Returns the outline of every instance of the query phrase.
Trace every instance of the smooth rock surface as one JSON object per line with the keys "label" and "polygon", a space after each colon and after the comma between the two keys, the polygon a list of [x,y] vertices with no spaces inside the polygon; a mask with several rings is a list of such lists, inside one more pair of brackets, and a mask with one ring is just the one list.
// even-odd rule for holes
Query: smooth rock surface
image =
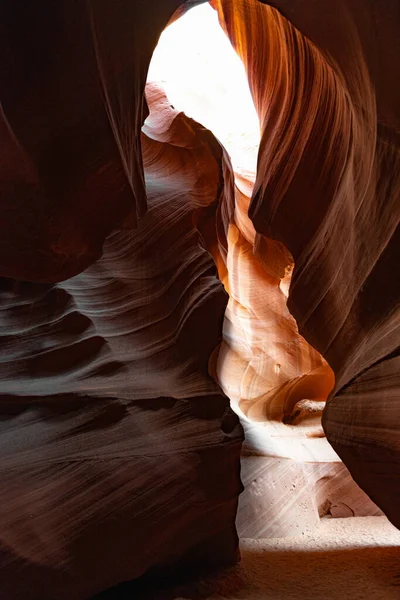
{"label": "smooth rock surface", "polygon": [[[0,560],[2,592],[8,600],[78,600],[157,568],[178,564],[224,564],[236,561],[238,541],[234,525],[240,489],[239,468],[242,431],[226,396],[245,425],[248,448],[274,459],[273,472],[284,457],[295,470],[296,456],[310,463],[322,452],[321,470],[339,454],[355,480],[392,522],[400,527],[399,280],[399,235],[400,16],[397,3],[340,0],[336,3],[274,0],[274,9],[256,0],[212,0],[221,24],[245,65],[262,132],[256,173],[233,171],[227,152],[207,129],[173,109],[161,89],[148,87],[149,120],[144,94],[147,70],[159,36],[168,23],[198,2],[175,0],[73,2],[46,0],[39,7],[5,0],[0,8],[0,46],[2,50],[0,134],[0,431]],[[292,558],[291,568],[280,554],[267,575],[289,573],[287,595],[306,590],[318,566],[343,590],[347,555]],[[387,559],[391,588],[377,584],[372,593],[396,589],[392,548],[382,552],[354,550],[355,570],[351,599],[363,590],[358,584],[375,560]],[[353,508],[347,502],[315,488],[316,498],[306,497],[305,521],[315,520],[329,498],[336,517]],[[313,587],[325,599],[331,588],[322,577]],[[269,526],[279,521],[279,513],[272,513]]]}
{"label": "smooth rock surface", "polygon": [[[220,164],[222,149],[210,132],[171,108],[160,90],[149,88],[147,98],[152,111],[142,138],[148,209],[136,231],[116,231],[106,239],[101,259],[76,277],[54,285],[1,279],[0,446],[0,566],[2,595],[8,600],[79,600],[157,567],[171,567],[180,561],[207,566],[233,564],[237,559],[238,540],[234,525],[240,488],[239,467],[242,430],[226,399],[208,373],[208,359],[220,340],[226,297],[209,254],[202,248],[193,222],[206,210],[216,210],[222,176]],[[161,129],[166,119],[157,119],[159,111],[168,111],[171,120],[167,131]]]}
{"label": "smooth rock surface", "polygon": [[[397,1],[380,3],[342,0],[336,3],[281,0],[263,4],[255,0],[212,0],[222,25],[244,63],[262,130],[256,179],[248,213],[258,235],[284,245],[293,257],[294,267],[287,306],[296,320],[300,333],[327,361],[335,374],[335,384],[322,417],[323,426],[329,441],[356,481],[395,524],[400,527],[399,499],[400,495],[400,366],[398,352],[400,340],[400,280],[397,275],[399,260],[400,175],[399,129],[400,117],[400,64],[396,57],[400,54],[400,40],[397,32],[400,16]],[[240,279],[241,266],[228,266],[229,277]],[[226,362],[220,361],[220,380],[230,380],[229,370],[222,372]],[[285,266],[285,254],[281,253],[273,265]],[[253,295],[248,293],[250,307]]]}
{"label": "smooth rock surface", "polygon": [[[246,436],[241,472],[245,490],[240,499],[237,524],[240,536],[259,537],[292,535],[318,527],[320,514],[330,511],[336,516],[381,514],[379,509],[355,483],[324,435],[321,419],[327,397],[334,384],[334,374],[321,356],[299,333],[296,322],[286,307],[294,260],[281,244],[256,232],[247,214],[256,178],[256,157],[260,140],[259,127],[254,120],[256,115],[243,66],[218,23],[218,13],[209,6],[204,5],[191,11],[168,27],[161,37],[150,66],[149,79],[158,78],[173,104],[209,127],[219,138],[231,155],[235,180],[234,195],[221,197],[222,208],[226,208],[220,229],[219,248],[210,247],[229,298],[224,320],[223,340],[218,356],[213,357],[215,374],[242,422]],[[200,41],[206,37],[209,43],[205,47]],[[185,45],[185,55],[181,57],[180,48]]]}

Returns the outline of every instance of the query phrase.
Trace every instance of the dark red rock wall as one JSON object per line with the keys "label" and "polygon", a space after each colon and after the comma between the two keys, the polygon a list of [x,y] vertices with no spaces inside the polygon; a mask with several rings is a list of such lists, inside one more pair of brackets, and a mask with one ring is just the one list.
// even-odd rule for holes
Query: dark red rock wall
{"label": "dark red rock wall", "polygon": [[[143,96],[147,69],[158,36],[182,1],[99,1],[83,4],[58,0],[38,4],[3,2],[0,11],[1,77],[0,161],[1,388],[0,559],[2,591],[7,599],[83,598],[126,579],[138,577],[153,567],[172,564],[192,551],[192,561],[231,562],[236,558],[237,539],[234,526],[238,492],[241,430],[224,397],[208,374],[208,359],[220,340],[226,298],[205,244],[217,261],[224,256],[226,229],[232,209],[232,172],[225,153],[210,133],[192,121],[174,113],[159,91],[148,89],[152,117],[139,135],[147,111]],[[288,20],[254,0],[213,2],[232,41],[245,63],[263,131],[258,173],[250,214],[258,231],[285,244],[296,261],[289,304],[303,335],[324,355],[335,371],[336,387],[324,414],[325,433],[356,479],[394,523],[398,524],[400,418],[398,396],[398,263],[399,165],[398,8],[397,2],[366,3],[274,2]]]}
{"label": "dark red rock wall", "polygon": [[323,425],[329,440],[359,484],[399,527],[400,519],[397,500],[400,496],[399,462],[400,458],[399,347],[399,302],[400,280],[397,274],[400,255],[398,227],[400,208],[400,179],[399,128],[400,108],[399,37],[400,13],[398,1],[370,2],[341,0],[331,3],[283,0],[270,2],[279,12],[254,0],[222,0],[211,3],[218,9],[221,23],[244,62],[262,129],[257,178],[249,212],[257,232],[284,243],[294,257],[295,264],[288,305],[306,339],[321,352],[335,372],[336,385],[324,412]]}
{"label": "dark red rock wall", "polygon": [[208,374],[208,359],[220,340],[226,297],[210,256],[202,247],[194,223],[214,216],[224,183],[221,161],[223,150],[209,131],[172,110],[158,90],[149,90],[149,102],[155,108],[142,136],[138,135],[147,112],[143,96],[147,66],[158,37],[178,3],[94,3],[86,14],[82,4],[55,2],[36,12],[3,6],[2,41],[8,53],[2,85],[3,107],[2,168],[0,318],[0,447],[0,574],[3,598],[29,600],[84,598],[121,582],[185,560],[190,566],[231,564],[237,560],[237,537],[234,524],[240,489],[239,465],[242,431],[228,401]]}
{"label": "dark red rock wall", "polygon": [[[2,60],[1,81],[1,157],[0,176],[2,196],[0,254],[0,274],[22,280],[51,282],[65,279],[82,271],[99,257],[104,239],[117,225],[134,226],[147,209],[141,153],[140,130],[147,112],[143,97],[148,65],[160,34],[183,0],[152,0],[145,3],[122,0],[112,3],[106,0],[82,3],[59,0],[42,0],[40,6],[27,2],[3,2],[0,11],[0,38]],[[110,194],[113,198],[113,210],[110,210]]]}

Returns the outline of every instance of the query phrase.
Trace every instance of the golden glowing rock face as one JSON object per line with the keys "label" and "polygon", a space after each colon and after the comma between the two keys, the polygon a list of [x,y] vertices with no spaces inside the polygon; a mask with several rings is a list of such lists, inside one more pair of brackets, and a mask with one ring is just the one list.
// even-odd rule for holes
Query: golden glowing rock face
{"label": "golden glowing rock face", "polygon": [[[236,513],[239,534],[254,537],[292,535],[317,525],[319,517],[385,513],[399,527],[400,476],[398,223],[400,202],[400,26],[397,0],[365,4],[365,0],[270,0],[216,0],[203,9],[210,33],[186,35],[172,61],[186,68],[166,90],[146,83],[147,70],[162,30],[173,40],[181,16],[196,0],[47,1],[43,12],[35,4],[3,0],[0,11],[0,44],[6,65],[1,71],[0,152],[0,579],[4,596],[19,600],[82,600],[112,585],[178,564],[231,564],[237,559]],[[195,83],[204,74],[202,93],[189,91],[188,117],[178,105],[184,82]],[[205,49],[206,68],[185,53],[192,38]],[[228,395],[247,435],[242,449],[243,429],[216,381]],[[241,452],[244,490],[239,503]],[[349,472],[377,505],[355,486]]]}
{"label": "golden glowing rock face", "polygon": [[[323,403],[333,387],[334,376],[326,361],[299,335],[295,321],[287,309],[287,293],[294,260],[282,244],[257,233],[248,215],[248,210],[256,176],[256,163],[260,139],[259,122],[243,65],[219,24],[217,12],[207,4],[188,13],[165,30],[153,55],[148,77],[150,81],[159,80],[172,104],[211,129],[229,152],[235,177],[234,206],[228,221],[224,220],[227,252],[217,257],[215,249],[210,248],[219,269],[219,275],[229,296],[223,328],[223,340],[219,355],[213,357],[211,368],[234,409],[246,421],[262,422],[264,426],[258,433],[256,447],[261,444],[267,454],[299,458],[307,456],[306,445],[307,438],[324,437],[320,422]],[[262,13],[275,17],[273,22],[283,26],[273,12],[261,6]],[[306,400],[311,411],[298,409],[297,403]],[[322,461],[329,455],[335,459],[327,444]],[[248,431],[247,445],[255,436]],[[316,452],[307,457],[318,461]],[[240,37],[240,32],[233,23],[233,28]],[[225,196],[220,202],[229,203]],[[263,106],[266,98],[258,100]],[[296,448],[296,437],[301,440]],[[318,411],[312,403],[318,402]]]}
{"label": "golden glowing rock face", "polygon": [[[369,366],[385,352],[376,330],[371,329],[372,343],[367,352],[363,341],[357,349],[363,327],[359,311],[365,312],[370,301],[362,295],[363,285],[383,246],[389,242],[398,219],[383,202],[386,186],[376,174],[397,160],[378,136],[393,138],[381,129],[376,138],[376,97],[363,45],[366,39],[365,21],[361,20],[358,34],[353,24],[341,37],[353,51],[350,57],[337,45],[326,28],[318,29],[318,20],[303,10],[300,18],[284,1],[275,3],[311,32],[310,40],[274,9],[253,0],[216,0],[210,3],[217,13],[221,25],[244,64],[261,131],[257,169],[253,166],[255,147],[230,144],[246,122],[256,142],[256,128],[252,128],[248,98],[230,122],[230,99],[237,96],[231,74],[241,86],[243,71],[223,70],[214,56],[204,74],[199,67],[189,85],[200,85],[200,90],[176,91],[176,102],[215,132],[232,155],[235,187],[221,197],[217,216],[218,246],[204,239],[217,265],[221,281],[229,295],[220,352],[213,355],[210,367],[241,419],[246,433],[245,447],[269,456],[316,462],[338,462],[338,456],[326,441],[320,423],[322,413],[330,440],[343,457],[358,451],[352,439],[354,413],[333,399],[324,413],[324,402],[335,385],[335,377],[325,358],[335,369],[337,395],[362,365]],[[331,22],[354,24],[355,15],[345,2],[340,2]],[[383,329],[393,328],[387,339],[389,351],[398,339],[394,315],[387,309]],[[370,210],[376,219],[370,253],[365,250]],[[302,337],[285,303],[292,278],[289,306],[302,331],[324,358]],[[363,469],[354,462],[349,464],[356,479],[365,485]],[[393,449],[399,446],[396,426],[386,440]],[[213,82],[213,102],[206,101],[207,77]],[[370,422],[369,409],[357,418]],[[398,191],[396,174],[387,175]],[[213,111],[220,110],[220,131]],[[379,38],[378,47],[385,54],[384,42]],[[387,110],[384,102],[385,122],[391,123]],[[342,423],[338,429],[334,421],[337,417]],[[386,86],[379,79],[377,89]],[[396,412],[391,399],[387,405]],[[357,443],[361,443],[361,424]]]}
{"label": "golden glowing rock face", "polygon": [[[218,13],[203,5],[176,21],[164,32],[154,53],[149,72],[149,81],[158,80],[174,107],[195,118],[213,131],[230,153],[234,179],[225,170],[225,193],[220,197],[219,244],[208,228],[203,235],[203,242],[212,254],[229,299],[224,318],[222,344],[211,357],[210,370],[230,400],[233,408],[240,417],[246,435],[241,475],[246,489],[240,497],[237,524],[239,534],[248,537],[292,535],[318,527],[320,512],[348,516],[342,507],[356,515],[379,514],[379,509],[357,488],[345,467],[326,439],[320,422],[326,400],[334,385],[334,373],[319,353],[299,334],[296,322],[287,307],[287,298],[294,264],[292,256],[282,243],[257,233],[248,213],[257,173],[256,161],[260,142],[260,125],[243,66],[218,23]],[[284,28],[283,19],[273,11],[260,6],[261,14],[268,17],[276,27]],[[150,105],[160,111],[159,101]],[[155,120],[151,114],[147,122]]]}
{"label": "golden glowing rock face", "polygon": [[218,12],[221,24],[244,63],[261,126],[261,138],[256,180],[248,213],[258,234],[278,240],[290,251],[295,263],[288,304],[302,334],[325,357],[335,374],[335,386],[323,414],[323,426],[329,440],[356,480],[387,513],[394,523],[400,524],[395,499],[399,494],[399,478],[390,475],[391,469],[398,474],[400,445],[398,390],[399,344],[398,284],[388,283],[398,263],[398,234],[400,185],[399,130],[400,83],[398,61],[393,61],[394,52],[400,53],[400,41],[394,30],[394,22],[398,22],[398,6],[393,2],[364,12],[362,2],[311,3],[304,1],[214,0],[212,4]]}

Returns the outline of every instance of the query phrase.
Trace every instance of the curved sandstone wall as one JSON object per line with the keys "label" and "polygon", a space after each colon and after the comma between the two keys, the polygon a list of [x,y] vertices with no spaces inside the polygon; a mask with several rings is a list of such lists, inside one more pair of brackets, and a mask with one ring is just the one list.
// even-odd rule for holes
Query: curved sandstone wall
{"label": "curved sandstone wall", "polygon": [[[196,2],[165,0],[72,3],[46,0],[41,8],[5,1],[0,12],[0,42],[5,63],[1,73],[0,202],[0,429],[0,573],[5,596],[20,599],[84,598],[122,581],[177,564],[229,564],[237,559],[237,537],[234,524],[240,490],[239,465],[243,433],[226,395],[243,421],[253,449],[266,441],[274,462],[267,475],[282,473],[300,451],[311,457],[325,441],[317,425],[325,398],[331,392],[321,420],[328,439],[356,481],[396,525],[400,525],[398,512],[400,452],[398,290],[399,142],[398,12],[396,1],[379,4],[338,0],[336,4],[276,1],[273,9],[256,0],[213,0],[221,24],[244,63],[262,130],[255,182],[234,173],[227,152],[208,130],[173,108],[160,88],[150,85],[144,95],[148,65],[162,29]],[[321,464],[314,488],[315,503],[310,514],[331,510],[317,499],[326,496],[324,484],[336,475]],[[288,482],[307,477],[307,459],[300,473],[289,473]],[[271,525],[288,516],[284,511],[269,517]]]}

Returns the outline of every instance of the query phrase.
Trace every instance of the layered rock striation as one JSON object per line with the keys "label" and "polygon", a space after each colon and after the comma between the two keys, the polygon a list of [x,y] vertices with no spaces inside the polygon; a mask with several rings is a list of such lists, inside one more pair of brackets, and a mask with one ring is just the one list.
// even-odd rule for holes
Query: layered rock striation
{"label": "layered rock striation", "polygon": [[400,455],[398,222],[400,205],[398,34],[399,16],[395,0],[384,3],[338,0],[333,7],[323,3],[245,0],[213,0],[221,25],[243,62],[262,129],[256,174],[233,169],[227,152],[208,129],[173,108],[161,87],[144,85],[150,60],[162,29],[196,3],[176,0],[110,3],[104,0],[82,4],[46,0],[40,8],[5,1],[0,10],[0,42],[5,62],[1,73],[0,160],[0,416],[0,574],[5,597],[19,599],[85,598],[117,583],[178,564],[229,564],[237,559],[236,511],[241,486],[239,471],[243,423],[246,437],[243,477],[247,496],[240,509],[242,531],[255,535],[293,529],[289,511],[268,512],[265,498],[254,512],[254,497],[262,497],[274,478],[304,491],[299,495],[289,490],[292,503],[303,503],[306,523],[323,514],[363,513],[366,497],[354,495],[348,472],[391,521],[400,527],[398,508]]}

